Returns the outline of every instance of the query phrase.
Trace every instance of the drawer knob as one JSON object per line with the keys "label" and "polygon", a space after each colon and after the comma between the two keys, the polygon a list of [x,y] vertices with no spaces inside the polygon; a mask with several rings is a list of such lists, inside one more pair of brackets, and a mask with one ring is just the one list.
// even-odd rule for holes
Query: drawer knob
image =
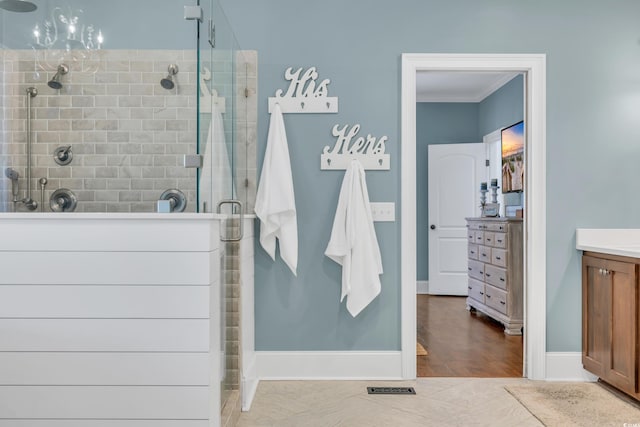
{"label": "drawer knob", "polygon": [[484,295],[484,291],[483,293],[481,290],[480,295]]}
{"label": "drawer knob", "polygon": [[430,228],[431,230],[435,230],[436,228],[437,227],[433,224],[429,226],[431,227]]}
{"label": "drawer knob", "polygon": [[496,257],[497,260],[501,260],[501,257],[497,256]]}
{"label": "drawer knob", "polygon": [[503,305],[505,305],[507,304],[503,301],[501,301],[499,302]]}
{"label": "drawer knob", "polygon": [[473,288],[470,286],[468,286],[468,289],[470,290]]}
{"label": "drawer knob", "polygon": [[471,254],[475,254],[475,251],[470,251]]}
{"label": "drawer knob", "polygon": [[488,293],[486,296],[487,298],[491,298],[491,297]]}
{"label": "drawer knob", "polygon": [[467,268],[469,269],[467,270],[472,271],[472,268],[470,267]]}
{"label": "drawer knob", "polygon": [[505,282],[505,279],[502,277],[500,277],[499,280],[503,282]]}

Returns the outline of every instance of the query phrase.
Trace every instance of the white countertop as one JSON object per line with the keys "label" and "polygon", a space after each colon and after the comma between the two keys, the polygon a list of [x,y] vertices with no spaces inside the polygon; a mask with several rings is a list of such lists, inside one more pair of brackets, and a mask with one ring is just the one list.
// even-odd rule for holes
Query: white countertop
{"label": "white countertop", "polygon": [[586,251],[590,251],[629,257],[640,258],[640,229],[576,229],[576,249]]}

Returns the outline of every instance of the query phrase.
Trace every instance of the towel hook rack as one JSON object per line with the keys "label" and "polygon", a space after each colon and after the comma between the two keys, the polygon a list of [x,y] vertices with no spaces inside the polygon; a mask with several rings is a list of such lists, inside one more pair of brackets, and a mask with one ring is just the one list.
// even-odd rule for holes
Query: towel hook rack
{"label": "towel hook rack", "polygon": [[285,80],[289,81],[289,86],[285,92],[281,89],[277,90],[274,97],[269,97],[268,101],[269,113],[271,113],[275,104],[279,104],[282,113],[338,113],[338,97],[328,97],[328,86],[331,80],[327,79],[318,82],[318,73],[315,67],[311,67],[303,72],[303,68],[299,68],[295,71],[290,67],[285,70]]}
{"label": "towel hook rack", "polygon": [[321,158],[321,170],[346,170],[352,159],[358,159],[366,170],[390,170],[390,155],[385,153],[386,149],[387,136],[383,136],[379,138],[373,137],[370,133],[365,137],[356,137],[361,128],[360,124],[355,124],[349,130],[349,125],[344,125],[341,129],[339,124],[335,124],[332,130],[332,135],[337,138],[333,147],[325,146]]}

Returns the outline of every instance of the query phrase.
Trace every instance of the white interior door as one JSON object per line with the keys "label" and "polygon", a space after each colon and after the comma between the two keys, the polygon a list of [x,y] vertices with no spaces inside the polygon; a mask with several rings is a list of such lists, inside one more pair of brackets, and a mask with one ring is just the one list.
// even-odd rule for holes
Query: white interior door
{"label": "white interior door", "polygon": [[467,295],[467,231],[465,217],[480,216],[480,182],[486,181],[485,146],[481,143],[463,144],[428,145],[428,185],[429,245],[429,293],[440,295]]}

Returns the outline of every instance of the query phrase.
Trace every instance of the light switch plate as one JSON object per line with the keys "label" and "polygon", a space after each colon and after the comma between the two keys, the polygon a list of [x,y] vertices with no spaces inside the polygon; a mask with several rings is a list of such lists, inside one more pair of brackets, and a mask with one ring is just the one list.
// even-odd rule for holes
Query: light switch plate
{"label": "light switch plate", "polygon": [[379,202],[373,203],[373,201],[370,205],[372,213],[373,221],[382,222],[395,222],[395,202]]}

